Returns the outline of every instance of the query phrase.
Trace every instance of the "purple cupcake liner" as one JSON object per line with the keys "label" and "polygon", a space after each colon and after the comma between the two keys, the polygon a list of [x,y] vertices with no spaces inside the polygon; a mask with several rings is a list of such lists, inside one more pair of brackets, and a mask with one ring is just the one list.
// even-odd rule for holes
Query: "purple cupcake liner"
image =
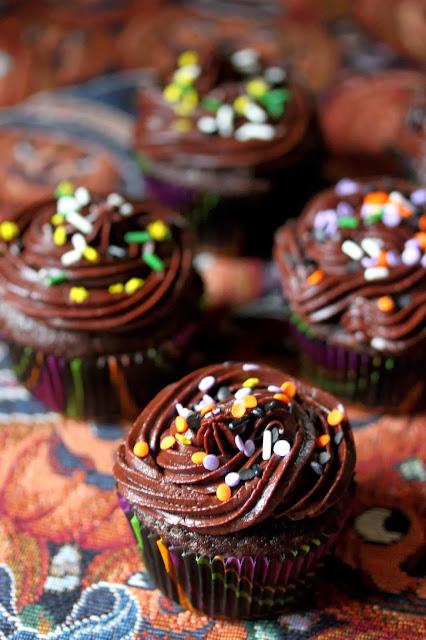
{"label": "purple cupcake liner", "polygon": [[352,511],[350,504],[334,532],[327,535],[322,533],[316,538],[285,556],[231,556],[198,554],[175,545],[169,545],[156,533],[142,523],[125,498],[119,496],[119,501],[132,529],[144,565],[157,587],[167,596],[188,610],[196,610],[215,618],[248,619],[273,617],[287,609],[294,602],[297,588],[303,587],[312,572],[334,548],[346,526]]}

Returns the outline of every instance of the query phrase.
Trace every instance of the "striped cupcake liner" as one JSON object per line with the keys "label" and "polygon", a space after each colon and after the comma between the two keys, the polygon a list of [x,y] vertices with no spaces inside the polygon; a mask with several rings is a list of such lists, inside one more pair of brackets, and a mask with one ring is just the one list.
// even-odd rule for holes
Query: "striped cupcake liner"
{"label": "striped cupcake liner", "polygon": [[198,554],[175,545],[168,545],[159,535],[143,524],[126,500],[119,496],[120,504],[125,512],[137,543],[141,558],[154,583],[163,593],[186,609],[199,611],[215,618],[250,619],[273,617],[288,609],[306,589],[314,568],[318,568],[326,556],[333,551],[347,524],[352,510],[349,506],[335,532],[327,535],[323,534],[285,556],[231,556]]}

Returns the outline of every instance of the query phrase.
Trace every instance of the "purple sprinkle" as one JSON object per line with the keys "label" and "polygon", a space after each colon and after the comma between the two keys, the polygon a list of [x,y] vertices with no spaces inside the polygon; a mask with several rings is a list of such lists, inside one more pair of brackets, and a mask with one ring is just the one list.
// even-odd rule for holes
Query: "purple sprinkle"
{"label": "purple sprinkle", "polygon": [[243,367],[243,371],[247,371],[259,369],[259,365],[251,363],[244,363],[242,369]]}
{"label": "purple sprinkle", "polygon": [[400,256],[394,251],[388,251],[386,257],[389,266],[396,266],[401,263],[400,262]]}
{"label": "purple sprinkle", "polygon": [[243,451],[245,456],[247,457],[251,457],[255,451],[255,445],[253,441],[254,440],[249,439],[245,442]]}
{"label": "purple sprinkle", "polygon": [[410,198],[412,203],[416,206],[421,206],[426,204],[426,188],[421,188],[412,192]]}
{"label": "purple sprinkle", "polygon": [[314,221],[314,228],[317,229],[323,230],[327,235],[331,236],[335,234],[338,228],[337,221],[337,215],[334,209],[329,209],[327,210],[319,211],[316,215]]}
{"label": "purple sprinkle", "polygon": [[239,389],[238,389],[236,393],[234,395],[236,399],[242,399],[248,395],[249,395],[252,393],[252,389],[248,387],[243,387]]}
{"label": "purple sprinkle", "polygon": [[400,214],[398,210],[392,203],[384,205],[384,213],[382,219],[383,224],[389,227],[395,227],[399,225],[401,219]]}
{"label": "purple sprinkle", "polygon": [[239,484],[240,480],[240,475],[236,472],[229,472],[225,477],[225,483],[230,487],[235,487]]}
{"label": "purple sprinkle", "polygon": [[417,249],[419,246],[419,244],[416,238],[410,238],[405,242],[404,247],[405,248],[412,246],[416,247]]}
{"label": "purple sprinkle", "polygon": [[243,452],[244,450],[244,443],[240,435],[236,435],[235,438],[235,444],[239,451]]}
{"label": "purple sprinkle", "polygon": [[199,383],[198,387],[200,391],[205,392],[212,388],[214,385],[216,381],[214,377],[215,376],[205,376]]}
{"label": "purple sprinkle", "polygon": [[426,254],[424,254],[421,260],[421,265],[426,268]]}
{"label": "purple sprinkle", "polygon": [[336,193],[340,196],[344,196],[351,195],[358,192],[358,184],[354,181],[348,178],[344,178],[339,181],[335,186]]}
{"label": "purple sprinkle", "polygon": [[361,259],[361,263],[364,268],[374,267],[376,263],[376,262],[375,258],[365,256]]}
{"label": "purple sprinkle", "polygon": [[281,387],[279,387],[275,385],[269,385],[267,388],[268,391],[275,393],[280,393],[282,391]]}
{"label": "purple sprinkle", "polygon": [[290,443],[286,440],[278,440],[275,444],[273,448],[273,452],[277,455],[281,457],[284,457],[288,455],[290,451]]}
{"label": "purple sprinkle", "polygon": [[402,261],[405,265],[409,266],[417,264],[421,258],[421,253],[418,247],[412,245],[408,245],[404,250],[402,254]]}
{"label": "purple sprinkle", "polygon": [[203,460],[203,465],[205,469],[209,471],[213,471],[217,469],[219,466],[219,460],[217,456],[213,454],[208,454]]}
{"label": "purple sprinkle", "polygon": [[349,203],[345,202],[339,202],[336,209],[337,215],[340,217],[351,217],[354,213],[354,209]]}

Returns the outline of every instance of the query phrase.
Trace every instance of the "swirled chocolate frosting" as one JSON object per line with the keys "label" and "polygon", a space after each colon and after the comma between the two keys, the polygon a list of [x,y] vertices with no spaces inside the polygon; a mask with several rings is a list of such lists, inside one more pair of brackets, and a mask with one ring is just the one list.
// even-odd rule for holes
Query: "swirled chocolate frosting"
{"label": "swirled chocolate frosting", "polygon": [[223,363],[198,370],[160,392],[139,416],[119,450],[114,470],[119,493],[138,509],[167,523],[205,534],[226,535],[266,521],[299,521],[320,516],[344,499],[353,480],[355,457],[353,438],[343,409],[331,396],[298,382],[279,370],[262,365],[235,363]]}
{"label": "swirled chocolate frosting", "polygon": [[288,222],[277,232],[274,253],[281,276],[282,286],[293,312],[319,336],[352,347],[359,345],[370,347],[375,351],[396,355],[412,352],[423,358],[426,335],[426,188],[418,188],[404,181],[389,179],[374,179],[357,182],[346,179],[339,182],[335,188],[323,192],[313,199],[299,218]]}
{"label": "swirled chocolate frosting", "polygon": [[[9,241],[9,252],[0,262],[1,313],[9,334],[19,341],[38,340],[40,331],[53,330],[53,337],[58,331],[70,332],[81,340],[87,335],[96,340],[105,335],[107,346],[114,350],[114,334],[119,342],[124,335],[142,344],[161,334],[171,337],[175,328],[186,324],[196,308],[199,300],[195,294],[190,233],[178,215],[152,202],[131,202],[115,192],[105,197],[93,196],[83,186],[75,189],[67,182],[60,186],[56,198],[27,209],[12,220],[0,223],[0,234],[5,241]],[[23,319],[33,321],[34,329],[27,336]]]}

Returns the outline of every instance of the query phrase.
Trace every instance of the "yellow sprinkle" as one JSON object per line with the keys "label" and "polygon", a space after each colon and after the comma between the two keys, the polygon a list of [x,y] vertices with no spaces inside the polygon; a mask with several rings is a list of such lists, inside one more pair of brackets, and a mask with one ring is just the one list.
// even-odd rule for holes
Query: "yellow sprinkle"
{"label": "yellow sprinkle", "polygon": [[235,402],[232,407],[231,409],[231,413],[233,417],[238,418],[243,417],[246,412],[246,405],[240,402]]}
{"label": "yellow sprinkle", "polygon": [[192,91],[189,93],[185,94],[181,101],[174,106],[174,110],[177,115],[185,117],[192,114],[198,104],[198,95],[196,91]]}
{"label": "yellow sprinkle", "polygon": [[177,63],[178,66],[183,67],[181,66],[196,65],[198,62],[198,55],[196,51],[192,50],[188,50],[181,53],[178,58]]}
{"label": "yellow sprinkle", "polygon": [[139,441],[134,445],[133,452],[137,457],[143,458],[147,456],[149,452],[149,447],[147,443],[143,441]]}
{"label": "yellow sprinkle", "polygon": [[249,395],[243,398],[243,402],[245,405],[247,407],[251,409],[256,407],[258,403],[256,397],[253,395]]}
{"label": "yellow sprinkle", "polygon": [[181,88],[174,84],[169,84],[164,88],[163,92],[163,96],[166,101],[170,103],[174,103],[178,101],[180,99],[181,95]]}
{"label": "yellow sprinkle", "polygon": [[247,93],[254,98],[258,98],[264,95],[268,91],[269,87],[267,83],[261,78],[254,78],[247,83],[246,86]]}
{"label": "yellow sprinkle", "polygon": [[202,451],[192,454],[191,459],[193,463],[198,465],[202,464],[203,461],[207,454],[204,452],[200,452]]}
{"label": "yellow sprinkle", "polygon": [[251,388],[254,387],[260,383],[259,378],[253,377],[251,378],[249,378],[244,381],[242,386],[245,387]]}
{"label": "yellow sprinkle", "polygon": [[295,384],[291,381],[285,381],[281,386],[281,388],[283,392],[289,399],[293,399],[295,397],[297,389]]}
{"label": "yellow sprinkle", "polygon": [[179,85],[187,86],[192,85],[196,78],[191,68],[182,67],[174,72],[173,77],[173,82]]}
{"label": "yellow sprinkle", "polygon": [[126,293],[130,295],[134,293],[144,285],[144,280],[140,278],[135,277],[130,279],[129,279],[124,286],[124,289]]}
{"label": "yellow sprinkle", "polygon": [[0,225],[0,236],[4,241],[9,242],[13,240],[19,233],[19,229],[18,225],[14,222],[10,221],[3,221]]}
{"label": "yellow sprinkle", "polygon": [[116,283],[109,286],[108,290],[110,294],[114,295],[123,293],[124,289],[124,285],[121,283]]}
{"label": "yellow sprinkle", "polygon": [[227,484],[223,483],[218,486],[216,491],[216,495],[219,500],[223,502],[229,500],[232,494],[231,489]]}
{"label": "yellow sprinkle", "polygon": [[89,293],[85,287],[72,287],[69,292],[69,299],[74,302],[80,304],[84,302],[88,299],[89,295]]}
{"label": "yellow sprinkle", "polygon": [[60,191],[61,196],[69,195],[70,196],[74,194],[74,188],[73,184],[68,181],[61,181],[57,186],[56,190],[59,194]]}
{"label": "yellow sprinkle", "polygon": [[175,423],[176,429],[179,433],[183,433],[188,429],[188,425],[186,421],[182,416],[178,416],[175,420]]}
{"label": "yellow sprinkle", "polygon": [[185,133],[189,132],[192,128],[192,122],[188,119],[184,118],[180,118],[176,120],[175,120],[173,124],[173,128],[177,131],[181,133]]}
{"label": "yellow sprinkle", "polygon": [[51,224],[55,226],[57,226],[64,223],[65,219],[64,215],[57,213],[53,215],[51,219]]}
{"label": "yellow sprinkle", "polygon": [[162,241],[169,237],[170,233],[170,230],[167,224],[165,224],[162,220],[158,220],[151,223],[147,225],[147,230],[152,238],[157,241]]}
{"label": "yellow sprinkle", "polygon": [[83,252],[83,255],[88,261],[93,262],[97,262],[99,259],[99,255],[98,251],[94,248],[90,246],[86,246],[86,247]]}
{"label": "yellow sprinkle", "polygon": [[238,114],[243,115],[244,115],[245,111],[251,102],[248,96],[242,95],[236,98],[233,103],[234,109]]}
{"label": "yellow sprinkle", "polygon": [[162,450],[166,450],[173,447],[176,441],[176,439],[172,436],[166,436],[160,443],[160,449]]}
{"label": "yellow sprinkle", "polygon": [[53,240],[55,244],[59,246],[63,246],[66,242],[67,241],[67,237],[66,228],[63,226],[58,226],[55,230],[53,236]]}
{"label": "yellow sprinkle", "polygon": [[192,440],[178,433],[175,437],[179,442],[186,445],[190,445]]}
{"label": "yellow sprinkle", "polygon": [[330,411],[327,417],[327,421],[329,425],[335,427],[339,425],[343,420],[344,419],[344,415],[341,411],[337,409],[332,409],[334,410]]}

